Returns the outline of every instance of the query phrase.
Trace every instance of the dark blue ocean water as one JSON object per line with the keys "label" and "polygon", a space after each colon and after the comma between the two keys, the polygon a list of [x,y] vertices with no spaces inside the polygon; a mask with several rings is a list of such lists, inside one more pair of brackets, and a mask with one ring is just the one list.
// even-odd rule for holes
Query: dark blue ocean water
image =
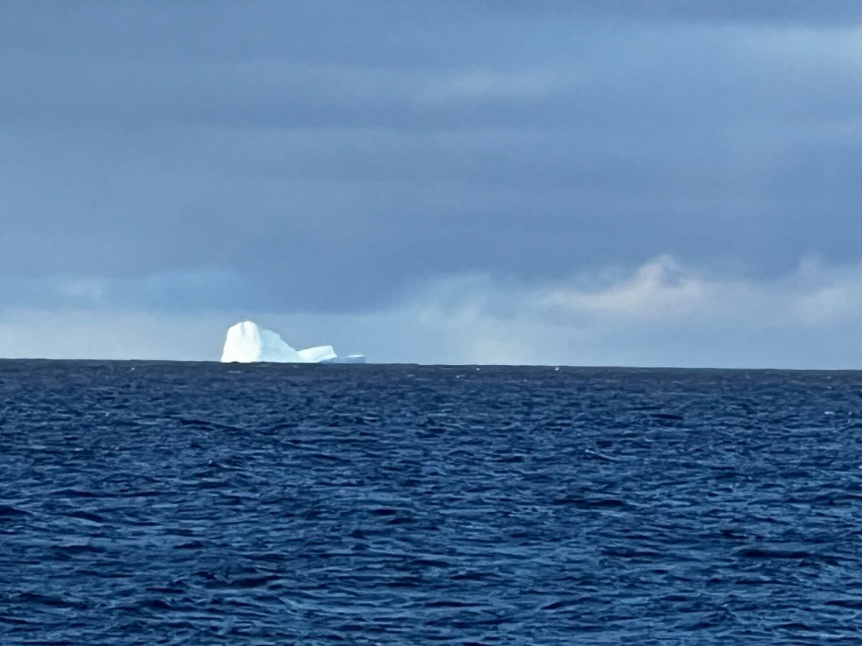
{"label": "dark blue ocean water", "polygon": [[862,373],[383,366],[316,366],[0,361],[0,644],[320,644],[825,643],[862,640]]}

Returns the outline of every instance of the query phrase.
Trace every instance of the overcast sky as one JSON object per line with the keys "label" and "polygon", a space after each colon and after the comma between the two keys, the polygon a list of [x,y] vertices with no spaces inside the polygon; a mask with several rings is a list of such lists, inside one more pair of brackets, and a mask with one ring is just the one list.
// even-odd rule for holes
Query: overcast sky
{"label": "overcast sky", "polygon": [[0,357],[218,359],[227,326],[249,317],[299,347],[327,343],[386,362],[833,368],[862,367],[862,4],[859,0],[620,0],[254,1],[186,0],[40,2],[4,0],[0,13]]}

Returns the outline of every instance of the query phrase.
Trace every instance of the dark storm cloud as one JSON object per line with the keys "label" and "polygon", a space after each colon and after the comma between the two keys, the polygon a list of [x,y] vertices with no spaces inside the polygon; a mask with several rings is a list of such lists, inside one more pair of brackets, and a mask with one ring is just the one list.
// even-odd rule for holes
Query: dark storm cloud
{"label": "dark storm cloud", "polygon": [[0,10],[0,156],[3,234],[0,240],[0,274],[54,294],[43,281],[107,280],[99,297],[118,305],[175,309],[243,304],[280,309],[355,309],[389,303],[429,279],[476,271],[522,282],[540,282],[611,264],[635,265],[666,252],[693,263],[740,261],[754,274],[785,272],[807,254],[821,254],[837,262],[858,260],[859,153],[841,133],[856,137],[862,61],[853,37],[839,32],[858,20],[858,3],[838,2],[347,3],[293,2],[5,3]]}

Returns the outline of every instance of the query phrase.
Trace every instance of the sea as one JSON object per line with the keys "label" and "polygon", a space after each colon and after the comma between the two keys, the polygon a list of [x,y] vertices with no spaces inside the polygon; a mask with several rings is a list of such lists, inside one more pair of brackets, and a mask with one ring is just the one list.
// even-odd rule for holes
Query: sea
{"label": "sea", "polygon": [[312,365],[0,360],[0,645],[254,644],[807,644],[862,643],[862,372],[387,365]]}

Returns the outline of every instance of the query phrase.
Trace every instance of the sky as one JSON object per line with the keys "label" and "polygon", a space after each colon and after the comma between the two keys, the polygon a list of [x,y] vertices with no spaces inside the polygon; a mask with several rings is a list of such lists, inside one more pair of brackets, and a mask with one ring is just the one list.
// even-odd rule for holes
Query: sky
{"label": "sky", "polygon": [[862,4],[856,0],[534,0],[438,0],[434,2],[308,0],[83,0],[51,3],[5,0],[0,10],[0,357],[218,360],[227,326],[247,318],[278,332],[295,347],[332,343],[340,353],[364,353],[374,362],[802,368],[861,368],[862,353]]}

